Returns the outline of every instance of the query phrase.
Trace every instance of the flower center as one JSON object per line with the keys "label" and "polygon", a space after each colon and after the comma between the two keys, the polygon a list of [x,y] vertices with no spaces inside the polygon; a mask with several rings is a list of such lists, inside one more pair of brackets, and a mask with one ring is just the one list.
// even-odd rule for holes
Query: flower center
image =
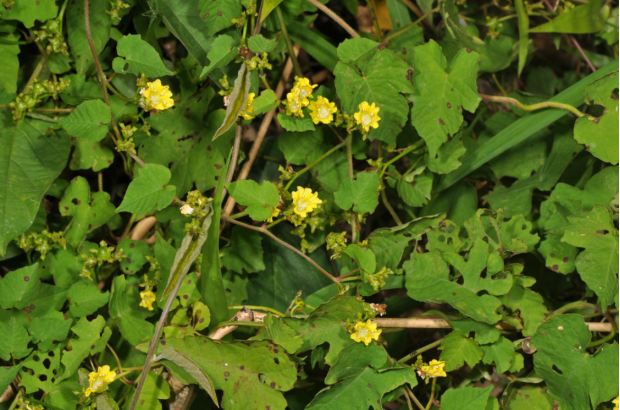
{"label": "flower center", "polygon": [[364,328],[362,328],[358,330],[358,335],[360,339],[363,339],[369,336],[369,332],[368,329]]}
{"label": "flower center", "polygon": [[301,89],[299,92],[299,96],[301,100],[304,100],[308,94],[308,91],[304,89]]}
{"label": "flower center", "polygon": [[291,103],[291,110],[294,111],[298,111],[300,109],[300,105],[299,101],[295,100]]}
{"label": "flower center", "polygon": [[297,207],[299,211],[303,211],[302,212],[308,207],[309,203],[308,201],[300,200],[299,199]]}
{"label": "flower center", "polygon": [[325,107],[322,107],[318,109],[318,112],[317,117],[321,119],[327,118],[329,116],[330,112],[330,110],[329,109]]}
{"label": "flower center", "polygon": [[362,124],[365,126],[369,126],[372,122],[373,121],[372,114],[368,114],[364,113],[361,117]]}
{"label": "flower center", "polygon": [[97,377],[93,383],[92,386],[92,390],[97,391],[103,384],[103,380],[102,382],[101,378]]}
{"label": "flower center", "polygon": [[159,104],[159,96],[154,94],[155,93],[151,93],[150,99],[151,103],[155,106]]}

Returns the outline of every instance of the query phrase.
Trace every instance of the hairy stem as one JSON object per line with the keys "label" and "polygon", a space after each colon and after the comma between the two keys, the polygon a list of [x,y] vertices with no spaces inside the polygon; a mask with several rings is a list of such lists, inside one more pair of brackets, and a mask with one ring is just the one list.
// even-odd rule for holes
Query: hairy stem
{"label": "hairy stem", "polygon": [[529,105],[523,104],[516,99],[508,97],[493,96],[481,94],[478,95],[485,100],[491,101],[511,104],[522,110],[527,111],[533,111],[541,109],[550,108],[554,108],[566,110],[572,113],[579,118],[587,115],[576,108],[568,104],[550,101],[534,104]]}

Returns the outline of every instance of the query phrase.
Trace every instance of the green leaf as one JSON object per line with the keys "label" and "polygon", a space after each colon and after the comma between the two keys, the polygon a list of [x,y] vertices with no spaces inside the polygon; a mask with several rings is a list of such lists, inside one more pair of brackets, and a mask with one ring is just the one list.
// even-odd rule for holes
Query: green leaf
{"label": "green leaf", "polygon": [[353,211],[361,214],[374,212],[378,204],[379,187],[380,183],[377,173],[358,173],[356,180],[350,179],[346,180],[334,194],[336,204],[345,210],[353,208]]}
{"label": "green leaf", "polygon": [[33,319],[29,327],[29,332],[32,336],[33,342],[38,344],[37,347],[38,350],[44,352],[51,350],[54,346],[56,341],[62,341],[66,339],[70,330],[73,321],[67,317],[61,312],[54,312],[48,317],[42,318],[38,317]]}
{"label": "green leaf", "polygon": [[72,142],[75,148],[70,163],[70,170],[83,170],[90,169],[94,172],[98,172],[109,167],[112,163],[114,159],[114,153],[106,145],[101,142],[93,141],[87,141],[76,139]]}
{"label": "green leaf", "polygon": [[37,297],[33,300],[30,306],[30,318],[41,317],[47,317],[55,312],[60,311],[66,300],[66,291],[58,287],[44,283],[41,283]]}
{"label": "green leaf", "polygon": [[271,90],[263,90],[260,96],[253,101],[252,105],[254,108],[253,115],[257,115],[265,113],[275,108],[279,105],[279,100],[276,94]]}
{"label": "green leaf", "polygon": [[612,217],[607,208],[596,204],[591,211],[583,211],[568,217],[569,223],[566,227],[562,241],[581,248],[586,248],[577,257],[575,265],[582,279],[598,296],[602,309],[606,309],[608,305],[612,304],[618,291],[618,275],[619,257],[618,248],[619,238],[618,231],[615,227]]}
{"label": "green leaf", "polygon": [[109,327],[105,327],[105,320],[102,316],[98,316],[90,322],[83,316],[76,325],[71,328],[72,332],[78,337],[71,340],[71,349],[63,351],[62,357],[61,361],[65,368],[64,373],[59,377],[58,382],[65,380],[72,376],[77,370],[83,360],[89,355],[94,355],[104,350],[109,339],[112,333]]}
{"label": "green leaf", "polygon": [[35,351],[21,363],[22,369],[21,374],[22,380],[21,385],[26,388],[26,393],[34,393],[40,390],[47,393],[54,389],[60,365],[60,348],[59,347],[46,353]]}
{"label": "green leaf", "polygon": [[197,189],[203,192],[216,186],[217,182],[216,178],[224,164],[224,157],[229,152],[222,153],[221,144],[225,142],[226,136],[219,142],[211,142],[211,138],[217,126],[222,122],[224,115],[223,110],[217,110],[207,117],[207,126],[202,119],[215,92],[210,88],[204,93],[184,99],[174,110],[168,110],[162,114],[148,117],[147,123],[160,133],[156,136],[143,140],[140,145],[138,153],[142,160],[148,163],[156,163],[169,168],[172,174],[169,184],[176,187],[178,197],[183,197],[195,184]]}
{"label": "green leaf", "polygon": [[[84,11],[84,0],[76,0],[71,6],[67,8],[66,15],[68,38],[68,44],[75,62],[77,74],[92,74],[95,67],[85,28]],[[110,37],[112,24],[110,15],[106,11],[109,6],[108,0],[90,0],[89,4],[90,30],[96,54],[100,57]]]}
{"label": "green leaf", "polygon": [[448,389],[442,396],[441,399],[442,410],[485,410],[487,407],[487,401],[494,386],[489,386],[484,388],[464,387]]}
{"label": "green leaf", "polygon": [[100,308],[106,305],[109,300],[109,292],[102,293],[100,289],[95,284],[90,281],[85,280],[76,283],[69,288],[67,292],[67,297],[70,301],[69,308],[71,314],[75,317],[80,317],[89,315],[95,312]]}
{"label": "green leaf", "polygon": [[[576,141],[585,145],[590,153],[603,161],[611,163],[615,165],[618,164],[619,150],[619,144],[618,139],[614,136],[619,134],[619,101],[614,95],[614,90],[618,88],[618,71],[615,71],[586,86],[586,103],[590,105],[599,105],[604,107],[603,114],[598,118],[586,116],[580,118],[575,122],[574,135]],[[588,4],[577,7],[578,8],[598,2],[594,0]]]}
{"label": "green leaf", "polygon": [[15,318],[11,318],[7,325],[0,325],[0,357],[5,361],[9,361],[12,357],[16,360],[26,357],[33,349],[28,347],[31,337],[23,326],[19,324]]}
{"label": "green leaf", "polygon": [[499,298],[503,305],[510,309],[514,312],[518,311],[523,323],[522,335],[528,337],[533,336],[540,324],[546,316],[548,311],[543,299],[539,294],[527,288],[534,284],[534,279],[515,275],[513,285],[511,289],[507,294],[500,297]]}
{"label": "green leaf", "polygon": [[478,94],[476,82],[479,62],[479,54],[463,49],[459,51],[448,66],[447,60],[442,53],[441,47],[431,39],[427,44],[414,48],[414,64],[413,81],[416,85],[413,97],[414,106],[411,113],[412,123],[420,135],[424,139],[429,150],[430,158],[435,158],[442,144],[458,131],[463,121],[462,110],[472,112],[476,110],[481,99]]}
{"label": "green leaf", "polygon": [[269,15],[283,0],[267,0],[263,3],[260,18],[260,22],[262,23]]}
{"label": "green leaf", "polygon": [[434,195],[433,200],[420,210],[420,215],[434,215],[440,213],[445,213],[448,219],[452,221],[458,225],[463,226],[463,222],[474,216],[477,210],[478,204],[478,196],[475,188],[468,182],[461,181],[450,189]]}
{"label": "green leaf", "polygon": [[122,272],[128,275],[135,275],[147,262],[146,256],[153,256],[154,252],[152,246],[144,241],[140,241],[128,239],[123,239],[117,246],[117,251],[123,251],[123,257],[120,262],[120,268]]}
{"label": "green leaf", "polygon": [[[251,83],[250,76],[250,72],[247,68],[247,64],[243,63],[240,68],[233,86],[233,90],[229,97],[229,103],[227,107],[225,117],[222,123],[213,136],[213,140],[215,140],[223,134],[236,123],[241,112],[247,101]],[[225,2],[230,0],[221,0]]]}
{"label": "green leaf", "polygon": [[207,33],[207,26],[200,16],[196,12],[198,9],[198,0],[158,0],[157,3],[164,23],[170,32],[176,36],[200,65],[204,66],[208,65],[209,61],[207,55],[211,47],[213,40]]}
{"label": "green leaf", "polygon": [[108,132],[107,124],[111,121],[110,109],[102,100],[89,100],[82,103],[68,116],[60,121],[60,125],[66,130],[68,134],[82,140],[94,142],[99,141],[105,137]]}
{"label": "green leaf", "polygon": [[441,346],[437,349],[441,350],[440,360],[446,362],[445,371],[452,371],[460,368],[466,363],[473,368],[482,358],[483,353],[476,342],[472,339],[467,337],[464,333],[459,330],[455,330],[441,340]]}
{"label": "green leaf", "polygon": [[502,303],[495,297],[487,294],[478,296],[476,291],[469,288],[469,281],[465,280],[463,285],[450,281],[448,267],[438,251],[433,251],[422,254],[415,253],[411,260],[406,262],[403,266],[406,272],[406,285],[408,295],[415,300],[442,303],[448,303],[468,316],[485,323],[494,324],[502,318],[497,312]]}
{"label": "green leaf", "polygon": [[60,213],[64,216],[74,216],[69,226],[65,232],[64,236],[73,247],[77,248],[80,243],[85,237],[90,232],[106,223],[115,214],[115,207],[110,202],[109,194],[103,191],[99,191],[91,195],[89,185],[86,179],[82,177],[76,177],[71,182],[59,204]]}
{"label": "green leaf", "polygon": [[498,341],[492,344],[480,347],[484,353],[481,361],[486,364],[495,364],[498,373],[504,373],[510,368],[513,363],[515,356],[515,351],[513,343],[504,337],[501,337]]}
{"label": "green leaf", "polygon": [[233,25],[232,19],[239,18],[242,12],[241,3],[234,0],[200,0],[198,6],[198,15],[202,17],[206,24],[207,32],[211,37],[218,32]]}
{"label": "green leaf", "polygon": [[4,181],[0,186],[0,255],[4,255],[7,244],[12,240],[27,230],[33,222],[38,211],[43,196],[65,167],[68,159],[71,147],[68,138],[58,135],[42,135],[42,131],[48,128],[49,123],[26,119],[13,126],[5,127],[0,127],[0,180]]}
{"label": "green leaf", "polygon": [[[160,400],[164,400],[170,398],[170,385],[162,376],[157,374],[154,372],[148,372],[143,388],[140,395],[140,406],[146,409],[159,410],[163,409]],[[130,403],[133,398],[133,394],[127,397]]]}
{"label": "green leaf", "polygon": [[203,68],[199,78],[205,79],[210,72],[217,68],[225,66],[229,63],[237,56],[238,48],[234,46],[235,42],[229,35],[220,35],[214,40],[208,53],[209,65]]}
{"label": "green leaf", "polygon": [[429,169],[434,173],[439,174],[446,174],[451,172],[461,166],[461,162],[457,159],[460,157],[467,151],[463,144],[462,137],[457,135],[444,144],[442,144],[437,153],[437,157],[431,158],[428,153],[424,155],[424,160]]}
{"label": "green leaf", "polygon": [[272,342],[281,346],[290,354],[294,353],[302,346],[303,342],[300,336],[280,318],[269,313],[264,319],[265,329],[250,340],[271,340]]}
{"label": "green leaf", "polygon": [[585,4],[580,5],[562,13],[551,21],[530,29],[529,32],[534,33],[565,33],[578,34],[595,33],[604,28],[611,9],[607,4],[603,5],[603,0],[593,0]]}
{"label": "green leaf", "polygon": [[529,24],[529,17],[523,0],[517,0],[515,3],[515,8],[517,13],[519,34],[519,49],[518,72],[520,76],[526,63],[528,52],[529,38],[528,40]]}
{"label": "green leaf", "polygon": [[9,385],[9,384],[13,382],[19,371],[21,367],[17,366],[13,366],[9,368],[5,367],[0,367],[0,390],[5,391]]}
{"label": "green leaf", "polygon": [[336,363],[330,368],[324,382],[329,385],[333,385],[342,379],[361,373],[369,366],[375,369],[380,370],[390,366],[387,352],[382,345],[373,342],[368,345],[361,343],[354,343],[345,348],[340,354]]}
{"label": "green leaf", "polygon": [[124,74],[131,73],[139,77],[143,72],[146,77],[160,77],[173,74],[163,63],[159,54],[150,44],[142,40],[139,35],[126,35],[120,39],[117,44],[117,53],[119,57],[115,58],[112,63],[113,68],[116,73]]}
{"label": "green leaf", "polygon": [[265,270],[265,265],[263,259],[262,236],[257,232],[248,230],[239,226],[233,226],[232,233],[229,244],[221,250],[222,255],[221,258],[222,263],[226,269],[239,273],[253,273]]}
{"label": "green leaf", "polygon": [[354,343],[349,334],[345,329],[345,325],[348,319],[353,320],[357,317],[357,314],[362,312],[362,303],[353,297],[345,296],[336,296],[326,303],[319,306],[304,319],[288,318],[284,318],[285,323],[289,325],[294,330],[301,335],[303,342],[297,353],[302,353],[324,343],[329,343],[330,347],[325,359],[326,363],[332,365],[336,362],[341,351],[346,347]]}
{"label": "green leaf", "polygon": [[378,229],[371,233],[368,237],[369,242],[368,247],[374,255],[376,260],[376,266],[389,268],[396,271],[402,258],[405,249],[411,240],[411,236],[396,232],[392,233],[389,229]]}
{"label": "green leaf", "polygon": [[508,385],[503,394],[502,401],[506,410],[550,410],[557,409],[558,405],[549,394],[547,388],[543,385],[538,385],[522,383],[516,381]]}
{"label": "green leaf", "polygon": [[[226,403],[226,408],[230,410],[242,410],[269,407],[273,410],[284,410],[287,404],[281,392],[291,390],[296,380],[297,371],[295,365],[284,351],[267,341],[249,342],[237,342],[215,341],[205,337],[194,337],[182,339],[165,339],[158,347],[158,354],[169,348],[174,349],[201,368],[212,382],[214,390],[223,390],[222,403]],[[138,348],[143,351],[148,350],[148,345],[142,344]]]}
{"label": "green leaf", "polygon": [[601,403],[610,400],[618,395],[618,343],[605,344],[593,355],[586,353],[586,347],[591,339],[591,334],[583,319],[580,315],[571,314],[569,315],[556,315],[551,320],[540,325],[536,334],[532,339],[531,346],[537,349],[534,359],[534,368],[538,376],[543,377],[553,398],[558,400],[562,409],[571,410],[595,408]]}
{"label": "green leaf", "polygon": [[[12,94],[17,92],[17,85],[19,68],[20,66],[18,56],[20,52],[20,47],[15,44],[0,44],[0,53],[3,57],[3,68],[0,72],[0,90],[4,89],[7,93]],[[17,36],[2,37],[12,41],[18,41]]]}
{"label": "green leaf", "polygon": [[363,248],[356,244],[351,244],[345,248],[343,252],[351,257],[358,265],[361,269],[369,274],[374,274],[376,269],[376,259],[374,254],[371,250]]}
{"label": "green leaf", "polygon": [[[346,153],[342,151],[336,151],[313,167],[313,174],[318,175],[318,179],[323,189],[329,193],[333,193],[338,190],[341,184],[349,179]],[[311,164],[332,148],[329,145],[323,144],[314,149],[314,151],[306,157],[306,163]]]}
{"label": "green leaf", "polygon": [[306,157],[311,154],[312,150],[323,142],[323,133],[319,130],[299,133],[293,132],[285,132],[278,137],[278,147],[282,152],[288,162],[298,165],[302,165],[306,163]]}
{"label": "green leaf", "polygon": [[23,23],[26,28],[32,28],[34,25],[36,20],[43,22],[56,17],[58,13],[58,8],[54,0],[23,0],[12,3],[10,7],[3,6],[0,10],[0,15],[3,20],[17,20]]}
{"label": "green leaf", "polygon": [[302,118],[298,117],[291,116],[280,113],[278,113],[277,118],[279,124],[286,130],[290,132],[296,132],[313,131],[316,129],[312,121],[311,117],[307,115]]}
{"label": "green leaf", "polygon": [[[419,207],[425,205],[430,200],[433,181],[433,176],[428,172],[424,172],[424,168],[423,166],[397,180],[397,191],[402,200],[408,205],[414,207]],[[421,175],[418,174],[423,171]]]}
{"label": "green leaf", "polygon": [[167,207],[174,199],[176,192],[176,187],[167,185],[171,177],[171,173],[169,169],[159,164],[146,164],[143,168],[137,168],[133,181],[129,185],[122,202],[115,212],[148,213],[160,210]]}
{"label": "green leaf", "polygon": [[346,63],[350,62],[354,62],[362,58],[367,58],[378,48],[380,44],[369,39],[363,38],[354,38],[350,39],[346,39],[338,46],[337,53],[339,60]]}
{"label": "green leaf", "polygon": [[60,94],[62,101],[71,105],[78,105],[86,100],[103,99],[103,93],[99,84],[87,79],[85,75],[75,74],[71,74],[64,77],[66,80],[70,80],[70,84],[64,92]]}
{"label": "green leaf", "polygon": [[251,218],[257,221],[263,221],[272,216],[272,210],[279,202],[280,198],[277,187],[272,183],[268,181],[264,181],[261,186],[252,180],[241,180],[226,184],[231,196],[241,205],[247,206],[246,210]]}
{"label": "green leaf", "polygon": [[[258,54],[265,52],[270,52],[274,50],[278,43],[276,39],[266,39],[262,34],[258,34],[253,36],[248,39],[248,46],[251,51]],[[263,8],[261,13],[264,17],[266,4],[263,2]],[[262,15],[261,19],[262,21]]]}
{"label": "green leaf", "polygon": [[14,308],[21,309],[29,305],[32,300],[38,294],[40,285],[39,274],[38,270],[39,264],[35,264],[7,273],[0,283],[0,305],[5,309]]}
{"label": "green leaf", "polygon": [[496,342],[500,336],[500,331],[494,326],[479,322],[469,318],[463,318],[465,319],[453,320],[452,319],[451,324],[454,329],[463,332],[465,337],[467,336],[472,332],[476,333],[474,339],[478,344],[487,344]]}
{"label": "green leaf", "polygon": [[386,49],[382,50],[378,49],[368,57],[352,62],[339,62],[334,69],[336,90],[341,100],[343,113],[352,115],[359,110],[359,104],[363,102],[374,103],[380,108],[379,115],[381,119],[378,129],[371,129],[369,136],[371,140],[379,139],[394,147],[396,138],[407,120],[409,112],[408,100],[401,94],[408,94],[413,92],[409,74],[410,68],[407,64],[395,57],[394,51]]}
{"label": "green leaf", "polygon": [[145,308],[139,306],[141,299],[139,293],[140,291],[138,286],[140,282],[136,277],[131,277],[127,280],[122,274],[114,278],[112,285],[109,306],[110,317],[117,320],[116,322],[123,337],[132,345],[136,345],[143,342],[148,342],[152,337],[156,327],[145,319],[153,314]]}

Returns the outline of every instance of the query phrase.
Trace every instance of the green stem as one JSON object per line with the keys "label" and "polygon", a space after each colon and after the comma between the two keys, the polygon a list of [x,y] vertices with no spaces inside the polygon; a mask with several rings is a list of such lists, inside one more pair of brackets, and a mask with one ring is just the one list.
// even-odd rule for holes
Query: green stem
{"label": "green stem", "polygon": [[405,363],[410,360],[414,358],[418,355],[434,348],[439,346],[441,343],[441,339],[440,339],[408,354],[399,360],[398,359],[398,363]]}
{"label": "green stem", "polygon": [[261,322],[239,321],[224,321],[226,322],[221,322],[217,325],[216,329],[227,326],[240,326],[259,327],[263,327],[265,323]]}
{"label": "green stem", "polygon": [[236,214],[229,216],[229,218],[234,219],[239,219],[247,215],[248,215],[247,209],[246,211],[240,212]]}
{"label": "green stem", "polygon": [[17,403],[20,397],[20,392],[22,392],[22,388],[20,388],[15,395],[15,397],[13,401],[8,409],[9,410],[14,410],[17,405]]}
{"label": "green stem", "polygon": [[420,140],[406,149],[386,163],[384,165],[380,175],[380,179],[382,178],[386,170],[388,169],[389,165],[390,165],[397,161],[404,156],[413,151],[419,148],[425,144],[424,140]]}
{"label": "green stem", "polygon": [[242,308],[246,307],[253,310],[262,310],[267,311],[279,316],[284,316],[284,314],[272,308],[267,307],[263,306],[245,305],[243,306],[231,306],[227,307],[230,309],[237,310],[244,309]]}
{"label": "green stem", "polygon": [[534,104],[529,105],[523,104],[516,99],[508,97],[492,96],[481,94],[479,94],[481,98],[490,101],[506,103],[511,104],[522,110],[527,111],[533,111],[541,109],[550,108],[554,108],[566,110],[572,113],[579,118],[583,117],[587,115],[571,105],[558,102],[550,101]]}
{"label": "green stem", "polygon": [[383,44],[387,43],[394,38],[406,32],[414,27],[416,27],[419,23],[423,21],[429,16],[438,11],[438,8],[435,8],[422,16],[415,21],[411,23],[399,30],[395,32],[391,33],[383,39]]}
{"label": "green stem", "polygon": [[423,406],[415,396],[411,390],[410,391],[409,387],[405,386],[405,389],[409,397],[413,400],[416,405],[420,410],[424,410],[424,408]]}
{"label": "green stem", "polygon": [[433,378],[432,383],[431,393],[429,401],[425,409],[426,410],[430,410],[432,406],[434,399],[437,378]]}
{"label": "green stem", "polygon": [[285,187],[285,190],[288,190],[296,179],[301,175],[313,168],[316,165],[337,150],[343,147],[346,143],[340,143],[328,151],[316,160],[301,170],[289,181]]}
{"label": "green stem", "polygon": [[601,309],[597,306],[593,304],[588,303],[579,301],[580,302],[574,302],[564,306],[558,309],[553,312],[552,316],[563,314],[563,313],[571,310],[582,309],[590,309],[601,312]]}
{"label": "green stem", "polygon": [[381,198],[384,205],[394,220],[398,227],[404,223],[402,221],[389,202],[386,195],[385,188],[381,190]]}
{"label": "green stem", "polygon": [[303,74],[296,56],[292,42],[289,35],[283,15],[280,9],[280,7],[276,7],[276,12],[287,47],[289,55],[293,64],[294,70],[296,75],[301,78]]}
{"label": "green stem", "polygon": [[[352,151],[352,135],[353,134],[349,133],[346,139],[347,158],[349,178],[352,179],[354,178],[353,162]],[[357,218],[355,212],[351,209],[351,214],[350,221],[352,238],[351,243],[357,243]]]}
{"label": "green stem", "polygon": [[108,81],[106,84],[107,88],[116,96],[126,102],[135,102],[135,99],[133,98],[129,98],[123,95],[113,87],[111,83]]}

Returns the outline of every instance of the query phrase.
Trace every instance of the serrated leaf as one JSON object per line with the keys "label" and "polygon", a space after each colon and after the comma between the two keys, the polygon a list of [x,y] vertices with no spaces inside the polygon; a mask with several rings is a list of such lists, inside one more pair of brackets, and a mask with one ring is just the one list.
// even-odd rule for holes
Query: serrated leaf
{"label": "serrated leaf", "polygon": [[28,119],[24,119],[13,126],[0,127],[0,180],[4,181],[0,186],[0,255],[4,255],[7,244],[28,229],[35,219],[43,196],[65,167],[68,159],[71,147],[68,138],[57,135],[53,136],[41,134],[50,124]]}
{"label": "serrated leaf", "polygon": [[99,191],[91,195],[89,185],[86,179],[82,177],[76,177],[71,182],[59,204],[60,213],[64,216],[73,216],[70,225],[66,230],[64,236],[73,247],[77,248],[80,243],[88,233],[106,223],[115,214],[115,207],[110,202],[109,194],[103,191]]}
{"label": "serrated leaf", "polygon": [[[233,90],[229,96],[229,103],[226,110],[226,114],[222,123],[213,136],[213,140],[215,140],[227,131],[237,120],[248,99],[248,95],[251,84],[250,76],[250,72],[247,68],[247,64],[243,63],[240,68],[233,86]],[[231,1],[229,0],[220,0],[223,1]]]}
{"label": "serrated leaf", "polygon": [[26,28],[32,28],[34,25],[36,20],[43,22],[49,19],[55,18],[58,12],[58,8],[54,0],[23,0],[13,3],[9,3],[11,7],[3,6],[0,13],[2,20],[17,20],[23,23]]}
{"label": "serrated leaf", "polygon": [[413,89],[408,72],[410,68],[407,64],[395,57],[394,52],[387,49],[381,50],[377,49],[368,57],[349,63],[339,62],[334,70],[336,89],[341,100],[343,113],[352,115],[359,110],[359,104],[365,101],[376,104],[380,108],[379,115],[381,119],[378,129],[371,129],[369,136],[370,140],[378,139],[394,146],[396,142],[396,138],[404,126],[409,114],[409,106],[406,99],[402,94],[412,93]]}
{"label": "serrated leaf", "polygon": [[66,130],[68,134],[82,140],[94,142],[99,141],[105,137],[108,132],[107,124],[111,121],[110,109],[102,100],[89,100],[82,103],[68,116],[60,121],[60,125]]}
{"label": "serrated leaf", "polygon": [[[93,74],[95,66],[92,54],[86,33],[84,15],[84,0],[75,0],[75,3],[70,4],[67,8],[66,15],[68,38],[68,44],[75,62],[77,73],[85,75]],[[111,17],[106,11],[110,3],[106,0],[90,0],[89,4],[90,30],[96,54],[100,56],[103,51],[105,46],[110,38],[112,23]]]}
{"label": "serrated leaf", "polygon": [[[617,96],[614,96],[614,90],[618,88],[618,80],[619,72],[615,71],[588,85],[585,90],[586,96],[585,100],[587,104],[604,106],[604,110],[601,116],[597,118],[591,117],[587,115],[578,119],[575,123],[574,134],[574,138],[581,144],[585,145],[590,153],[603,161],[617,165],[619,158],[619,141],[616,137],[619,133],[619,102]],[[575,9],[597,3],[596,0]]]}
{"label": "serrated leaf", "polygon": [[471,367],[474,367],[482,358],[483,353],[476,342],[472,339],[467,337],[464,333],[458,330],[455,330],[441,340],[441,346],[437,348],[441,351],[440,360],[446,362],[445,370],[450,371],[458,369],[466,363]]}
{"label": "serrated leaf", "polygon": [[316,129],[314,125],[310,116],[306,114],[303,118],[301,117],[296,117],[278,113],[277,116],[278,123],[286,130],[290,132],[296,132],[313,131]]}
{"label": "serrated leaf", "polygon": [[350,179],[346,180],[334,194],[336,204],[345,210],[353,208],[353,211],[361,214],[374,212],[378,204],[379,187],[380,183],[377,173],[358,173],[356,180]]}
{"label": "serrated leaf", "polygon": [[117,44],[117,53],[119,57],[115,58],[112,63],[113,68],[116,73],[124,74],[131,73],[139,77],[143,72],[146,77],[160,77],[174,74],[168,70],[162,61],[160,56],[155,49],[138,35],[126,35],[119,40]]}
{"label": "serrated leaf", "polygon": [[414,64],[413,81],[415,85],[415,91],[413,95],[414,106],[411,112],[412,123],[420,135],[424,139],[429,150],[430,158],[435,158],[440,147],[447,141],[449,136],[453,135],[458,131],[463,120],[462,111],[466,110],[472,113],[476,110],[481,99],[478,95],[476,82],[479,60],[479,55],[468,50],[460,50],[451,62],[449,66],[438,44],[431,39],[427,44],[414,48]]}
{"label": "serrated leaf", "polygon": [[206,78],[209,73],[215,69],[227,65],[237,56],[238,48],[234,46],[235,42],[232,37],[225,35],[221,35],[213,40],[211,47],[207,55],[209,62],[208,66],[204,67],[200,75],[200,79]]}
{"label": "serrated leaf", "polygon": [[31,337],[23,326],[17,322],[16,318],[11,318],[9,322],[4,325],[0,325],[0,356],[4,361],[8,361],[12,358],[16,360],[26,357],[33,349],[28,347]]}
{"label": "serrated leaf", "polygon": [[599,403],[611,400],[618,395],[618,343],[605,344],[593,355],[586,353],[586,347],[591,339],[591,334],[582,317],[574,314],[554,316],[550,321],[541,324],[531,342],[531,346],[537,349],[534,359],[534,368],[538,376],[543,377],[551,395],[558,400],[562,409],[571,410],[596,408]]}
{"label": "serrated leaf", "polygon": [[240,2],[233,0],[200,0],[198,6],[198,15],[206,22],[207,33],[211,36],[215,35],[218,32],[233,25],[232,19],[239,18],[242,10]]}
{"label": "serrated leaf", "polygon": [[105,320],[102,316],[98,316],[90,322],[83,316],[71,330],[78,338],[72,338],[71,343],[71,349],[63,351],[61,362],[65,367],[65,371],[58,379],[59,382],[67,379],[73,375],[78,369],[81,363],[89,354],[94,355],[102,351],[105,347],[112,333],[110,329],[105,326]]}
{"label": "serrated leaf", "polygon": [[483,410],[488,409],[487,402],[493,386],[489,386],[484,388],[464,387],[448,389],[441,397],[442,410]]}
{"label": "serrated leaf", "polygon": [[40,286],[39,273],[39,263],[33,265],[27,266],[17,270],[7,273],[0,283],[0,305],[5,309],[14,308],[21,309],[27,306],[37,294]]}
{"label": "serrated leaf", "polygon": [[[269,53],[274,50],[278,43],[276,39],[269,39],[265,38],[262,34],[258,34],[253,36],[248,39],[248,46],[251,51],[258,54],[265,52]],[[265,9],[266,5],[263,3],[262,15],[264,15],[266,10]]]}
{"label": "serrated leaf", "polygon": [[176,192],[176,186],[167,185],[171,177],[171,173],[169,169],[159,164],[146,164],[141,168],[137,168],[133,181],[129,185],[123,199],[123,201],[115,212],[145,213],[149,213],[160,210],[168,206],[174,200]]}
{"label": "serrated leaf", "polygon": [[106,305],[109,300],[109,292],[102,293],[100,289],[91,281],[84,280],[76,283],[69,288],[67,292],[67,297],[70,302],[69,307],[71,314],[75,317],[80,317],[89,315],[95,312],[100,308]]}
{"label": "serrated leaf", "polygon": [[221,258],[222,263],[226,269],[239,273],[253,273],[265,270],[263,258],[262,237],[260,233],[248,230],[239,226],[234,226],[232,232],[229,244],[220,251],[224,254]]}
{"label": "serrated leaf", "polygon": [[241,180],[226,184],[231,196],[241,205],[247,206],[246,210],[251,218],[257,221],[263,221],[272,216],[272,210],[279,202],[280,197],[277,187],[272,183],[268,181],[264,181],[261,185],[252,180]]}

